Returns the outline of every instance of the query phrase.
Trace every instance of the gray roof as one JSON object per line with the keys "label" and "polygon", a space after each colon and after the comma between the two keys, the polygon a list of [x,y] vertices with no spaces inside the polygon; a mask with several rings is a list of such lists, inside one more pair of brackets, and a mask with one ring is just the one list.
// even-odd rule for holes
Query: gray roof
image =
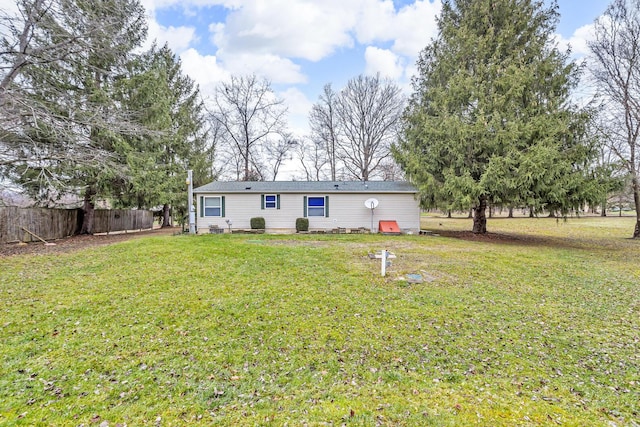
{"label": "gray roof", "polygon": [[215,181],[195,189],[193,193],[417,193],[416,188],[407,182],[379,181],[264,181],[255,182],[235,181],[224,182],[223,181]]}

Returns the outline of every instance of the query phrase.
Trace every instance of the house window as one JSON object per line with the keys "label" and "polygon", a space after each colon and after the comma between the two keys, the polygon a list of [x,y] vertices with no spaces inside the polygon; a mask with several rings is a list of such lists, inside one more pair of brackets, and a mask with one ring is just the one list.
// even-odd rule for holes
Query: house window
{"label": "house window", "polygon": [[221,197],[204,197],[204,217],[222,217],[222,206]]}
{"label": "house window", "polygon": [[307,197],[307,216],[325,216],[325,197]]}
{"label": "house window", "polygon": [[275,195],[265,195],[265,204],[264,202],[265,209],[276,209],[277,207],[277,196]]}
{"label": "house window", "polygon": [[280,195],[278,194],[262,194],[261,197],[261,209],[280,209]]}

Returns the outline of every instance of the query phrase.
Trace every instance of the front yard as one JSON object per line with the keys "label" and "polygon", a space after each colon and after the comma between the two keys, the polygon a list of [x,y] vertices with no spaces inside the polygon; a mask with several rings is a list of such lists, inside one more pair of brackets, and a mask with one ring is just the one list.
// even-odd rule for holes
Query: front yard
{"label": "front yard", "polygon": [[[424,226],[440,236],[307,235],[303,236],[227,235],[145,237],[111,245],[59,253],[0,257],[0,425],[302,425],[569,425],[640,426],[640,242],[629,240],[632,219],[600,218],[571,219],[566,222],[544,219],[489,220],[489,231],[500,232],[480,241],[459,231],[471,227],[468,221],[425,217]],[[369,259],[368,253],[387,248],[396,255],[387,277],[381,277],[379,261]],[[423,276],[423,284],[410,284],[400,279],[411,273]]]}

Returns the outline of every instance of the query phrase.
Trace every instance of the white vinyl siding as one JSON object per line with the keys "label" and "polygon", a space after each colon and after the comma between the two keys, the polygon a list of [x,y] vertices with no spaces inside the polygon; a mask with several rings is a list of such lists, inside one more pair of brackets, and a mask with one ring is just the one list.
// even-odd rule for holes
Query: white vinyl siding
{"label": "white vinyl siding", "polygon": [[[279,209],[261,209],[261,193],[227,193],[224,197],[224,217],[198,217],[197,227],[200,233],[208,233],[209,225],[217,225],[222,228],[229,229],[225,220],[231,220],[234,229],[249,229],[251,217],[264,217],[267,232],[273,231],[294,232],[296,219],[305,216],[306,198],[313,197],[325,197],[324,216],[308,216],[310,229],[321,229],[371,227],[371,210],[364,206],[365,200],[374,197],[379,200],[379,206],[373,211],[374,231],[377,231],[379,220],[395,220],[401,229],[407,229],[416,232],[420,229],[420,208],[412,193],[349,193],[331,192],[315,194],[304,193],[279,193]],[[210,198],[209,194],[198,193],[196,200],[200,204],[202,196]],[[329,196],[330,207],[325,196]],[[327,208],[330,212],[327,217]]]}

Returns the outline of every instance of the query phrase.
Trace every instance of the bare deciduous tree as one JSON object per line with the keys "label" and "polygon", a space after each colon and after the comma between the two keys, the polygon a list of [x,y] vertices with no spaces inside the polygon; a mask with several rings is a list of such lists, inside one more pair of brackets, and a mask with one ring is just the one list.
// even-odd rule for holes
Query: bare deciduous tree
{"label": "bare deciduous tree", "polygon": [[287,111],[282,100],[276,97],[268,81],[252,75],[239,77],[233,76],[229,82],[222,83],[217,89],[211,110],[212,120],[217,121],[222,129],[223,141],[226,146],[228,161],[237,165],[237,178],[246,181],[258,179],[265,179],[268,172],[262,162],[268,160],[267,152],[277,146],[286,132],[285,116]]}
{"label": "bare deciduous tree", "polygon": [[320,154],[322,150],[326,159],[325,163],[329,165],[330,171],[330,180],[336,181],[337,163],[337,159],[336,152],[338,144],[339,120],[337,113],[337,102],[338,96],[333,90],[330,84],[325,85],[317,103],[313,105],[309,117],[309,122],[313,138],[315,143],[313,147],[316,155]]}
{"label": "bare deciduous tree", "polygon": [[365,76],[361,75],[350,80],[340,93],[337,102],[337,112],[340,122],[340,137],[337,142],[339,155],[345,168],[352,177],[364,181],[369,180],[378,173],[381,163],[390,157],[390,149],[392,144],[397,138],[398,129],[404,106],[404,100],[399,87],[390,81],[381,79],[379,75],[373,76]]}
{"label": "bare deciduous tree", "polygon": [[264,149],[266,166],[264,169],[268,170],[270,176],[269,178],[274,182],[277,178],[281,167],[284,162],[292,159],[291,152],[298,144],[297,140],[289,133],[280,134],[280,138],[274,140],[271,144],[267,144]]}
{"label": "bare deciduous tree", "polygon": [[[315,140],[304,138],[295,146],[295,153],[302,167],[304,173],[303,180],[308,181],[320,181],[325,179],[323,171],[328,162],[328,161],[324,147],[321,143]],[[335,177],[331,179],[335,181]]]}
{"label": "bare deciduous tree", "polygon": [[404,106],[404,99],[398,86],[388,80],[382,79],[379,75],[373,76],[361,75],[350,80],[339,93],[334,92],[330,84],[326,85],[317,103],[313,106],[309,116],[309,121],[317,155],[323,155],[330,170],[330,179],[334,181],[346,177],[365,181],[374,178],[387,179],[395,175],[388,172],[393,168],[390,148],[397,138],[398,129]]}
{"label": "bare deciduous tree", "polygon": [[640,238],[640,0],[614,0],[602,16],[595,23],[595,38],[589,44],[594,60],[591,67],[592,74],[599,88],[602,99],[606,107],[603,111],[603,135],[610,149],[620,160],[629,174],[633,191],[636,213],[636,221],[633,237]]}

